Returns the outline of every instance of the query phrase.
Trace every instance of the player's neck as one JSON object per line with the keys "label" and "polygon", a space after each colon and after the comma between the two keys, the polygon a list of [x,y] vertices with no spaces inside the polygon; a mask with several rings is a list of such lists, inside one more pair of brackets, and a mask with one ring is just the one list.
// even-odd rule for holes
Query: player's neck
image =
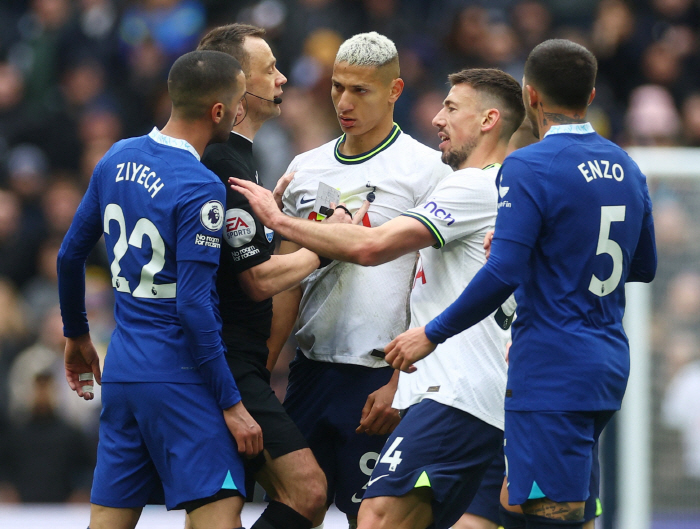
{"label": "player's neck", "polygon": [[499,141],[494,144],[482,144],[477,146],[472,153],[459,167],[459,169],[474,168],[483,169],[483,168],[493,164],[502,164],[507,152],[507,141],[506,143]]}
{"label": "player's neck", "polygon": [[390,115],[374,128],[360,135],[354,135],[346,134],[344,142],[339,147],[340,153],[347,156],[353,156],[367,152],[372,150],[376,147],[391,133],[393,126],[393,115]]}
{"label": "player's neck", "polygon": [[233,131],[253,141],[255,136],[262,126],[263,122],[259,122],[249,118],[243,120],[240,124],[233,127]]}
{"label": "player's neck", "polygon": [[586,110],[573,110],[555,106],[540,102],[538,110],[538,120],[539,138],[542,139],[549,130],[554,126],[572,124],[579,124],[586,123]]}
{"label": "player's neck", "polygon": [[211,134],[209,130],[195,122],[188,122],[181,120],[171,118],[160,132],[166,136],[187,141],[197,152],[201,159],[205,149],[211,140]]}

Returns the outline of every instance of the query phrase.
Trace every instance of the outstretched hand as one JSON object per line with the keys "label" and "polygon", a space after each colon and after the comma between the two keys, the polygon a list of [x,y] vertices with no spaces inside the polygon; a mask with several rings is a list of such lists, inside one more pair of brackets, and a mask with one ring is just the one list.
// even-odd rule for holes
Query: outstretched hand
{"label": "outstretched hand", "polygon": [[269,228],[275,229],[275,220],[280,218],[283,214],[280,209],[272,193],[256,183],[232,177],[228,179],[232,189],[240,193],[247,199],[256,215],[263,224]]}
{"label": "outstretched hand", "polygon": [[64,359],[66,379],[71,389],[77,392],[78,396],[86,400],[92,400],[94,397],[94,391],[93,380],[101,385],[101,374],[99,358],[90,337],[89,332],[76,338],[66,338],[66,342],[64,354]]}
{"label": "outstretched hand", "polygon": [[428,339],[425,333],[425,326],[410,329],[398,336],[385,347],[385,360],[394,368],[409,373],[415,372],[417,368],[413,365],[418,361],[428,356],[437,346]]}

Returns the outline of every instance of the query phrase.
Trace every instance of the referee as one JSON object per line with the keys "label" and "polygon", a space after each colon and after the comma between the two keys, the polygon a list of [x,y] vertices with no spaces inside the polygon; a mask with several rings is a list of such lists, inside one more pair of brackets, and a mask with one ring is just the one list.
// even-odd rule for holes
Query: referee
{"label": "referee", "polygon": [[239,60],[246,77],[247,91],[243,107],[245,113],[239,116],[227,142],[209,146],[201,161],[222,179],[227,188],[226,215],[217,285],[228,363],[240,391],[243,403],[262,429],[264,450],[257,458],[247,461],[247,474],[261,484],[272,499],[267,508],[251,529],[309,529],[318,512],[326,508],[326,480],[303,436],[287,414],[270,386],[270,373],[266,366],[268,358],[267,340],[270,335],[272,316],[272,296],[291,287],[319,267],[320,261],[315,253],[305,250],[286,255],[273,255],[272,233],[255,216],[247,200],[228,186],[228,177],[235,177],[259,183],[252,148],[254,137],[264,122],[280,115],[282,86],[288,80],[277,70],[275,57],[264,38],[265,29],[243,24],[231,24],[213,29],[200,42],[198,49],[225,52]]}

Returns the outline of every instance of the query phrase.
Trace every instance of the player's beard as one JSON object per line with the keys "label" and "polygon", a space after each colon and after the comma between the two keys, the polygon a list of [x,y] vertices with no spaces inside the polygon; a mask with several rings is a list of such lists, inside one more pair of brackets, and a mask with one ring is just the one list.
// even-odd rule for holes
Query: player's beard
{"label": "player's beard", "polygon": [[441,159],[443,163],[444,163],[451,167],[454,171],[458,170],[463,163],[467,160],[477,146],[477,138],[473,138],[468,141],[459,149],[453,149],[443,152]]}

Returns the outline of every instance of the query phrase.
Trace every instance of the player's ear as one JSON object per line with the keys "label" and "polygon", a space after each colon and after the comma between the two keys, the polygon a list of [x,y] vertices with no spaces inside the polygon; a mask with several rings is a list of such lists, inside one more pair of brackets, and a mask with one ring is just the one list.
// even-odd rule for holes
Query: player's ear
{"label": "player's ear", "polygon": [[223,103],[217,102],[211,108],[211,118],[214,123],[218,124],[223,118],[225,109]]}
{"label": "player's ear", "polygon": [[537,106],[541,99],[539,94],[533,86],[528,84],[529,85],[525,85],[525,89],[526,99],[524,102],[527,106],[528,105],[533,108],[537,108]]}
{"label": "player's ear", "polygon": [[596,94],[596,90],[595,87],[594,87],[589,97],[588,104],[589,107],[590,105],[594,99]]}
{"label": "player's ear", "polygon": [[486,132],[492,130],[500,120],[500,111],[495,108],[490,108],[483,113],[481,124],[481,131]]}
{"label": "player's ear", "polygon": [[395,103],[398,99],[403,91],[404,85],[404,81],[400,78],[395,78],[391,83],[390,93],[389,100],[390,103]]}

